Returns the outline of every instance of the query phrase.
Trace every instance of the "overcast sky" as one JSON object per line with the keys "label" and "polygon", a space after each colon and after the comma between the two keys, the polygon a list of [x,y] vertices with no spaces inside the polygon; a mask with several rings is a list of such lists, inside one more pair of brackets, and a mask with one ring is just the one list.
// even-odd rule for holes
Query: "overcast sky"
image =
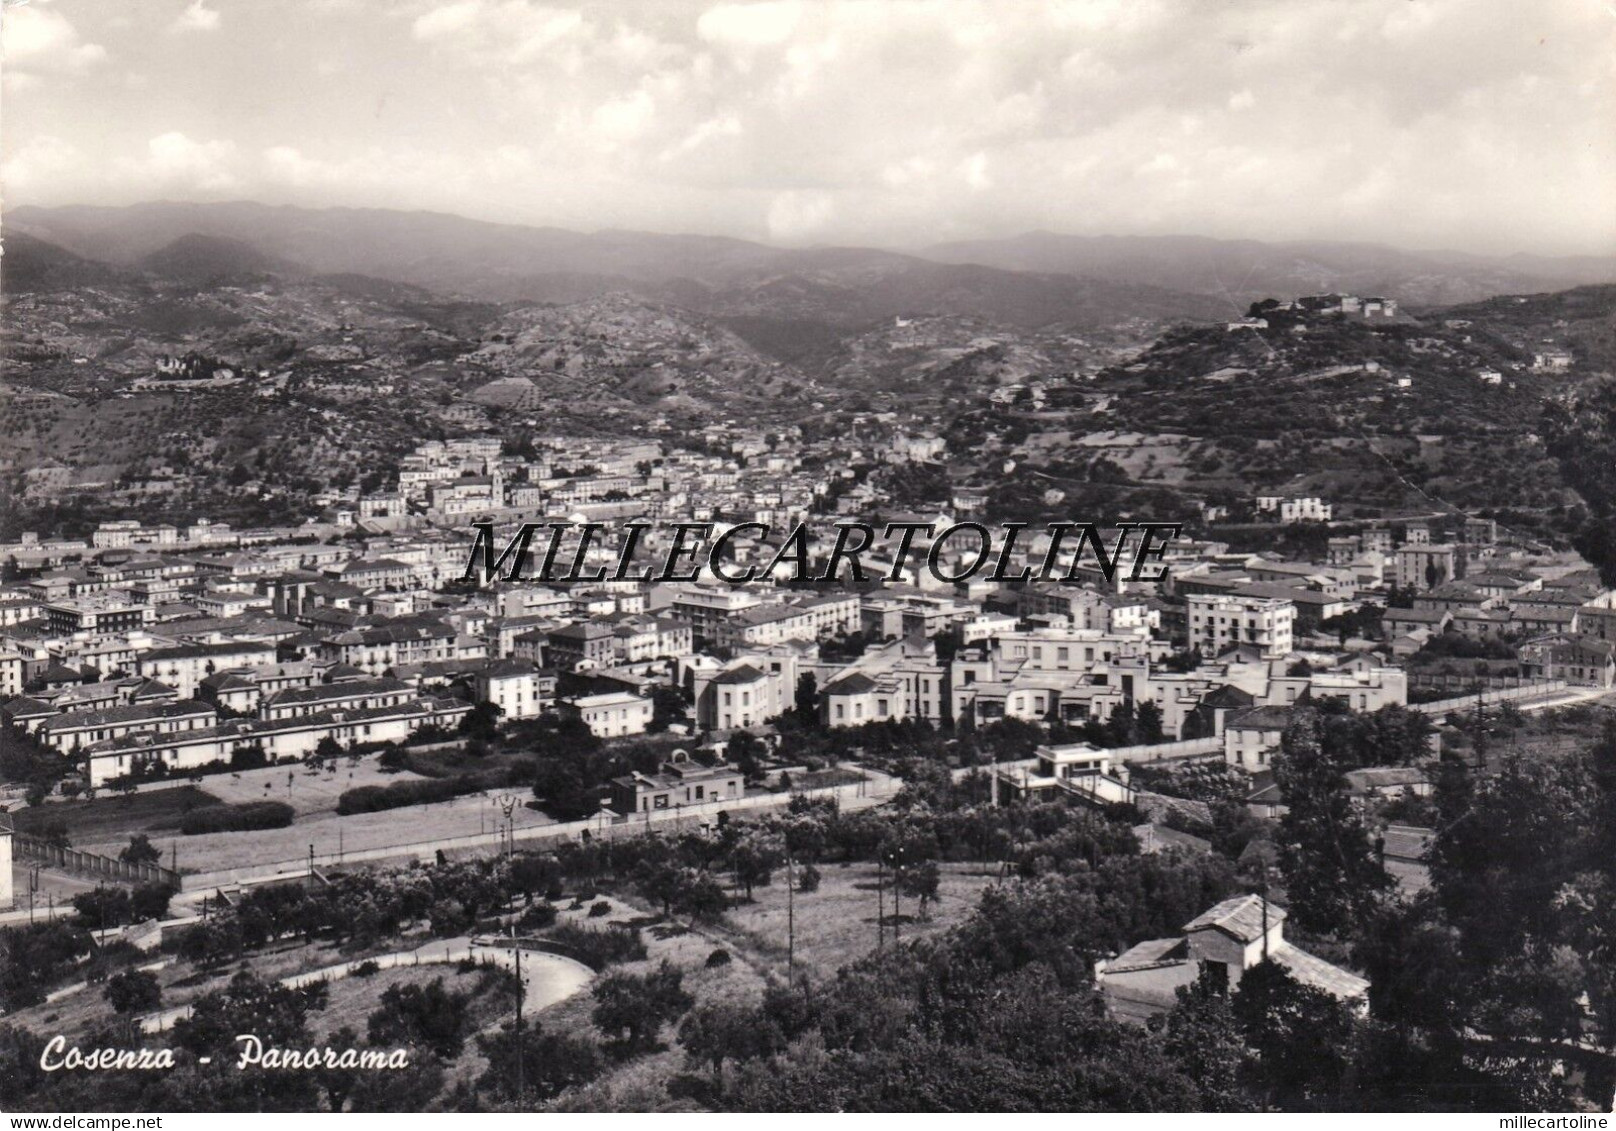
{"label": "overcast sky", "polygon": [[774,0],[756,3],[647,0],[576,5],[515,0],[8,0],[4,12],[4,180],[8,204],[121,203],[160,198],[419,208],[522,223],[719,233],[780,242],[903,245],[1028,231],[1348,239],[1493,252],[1616,253],[1616,3],[1599,0]]}

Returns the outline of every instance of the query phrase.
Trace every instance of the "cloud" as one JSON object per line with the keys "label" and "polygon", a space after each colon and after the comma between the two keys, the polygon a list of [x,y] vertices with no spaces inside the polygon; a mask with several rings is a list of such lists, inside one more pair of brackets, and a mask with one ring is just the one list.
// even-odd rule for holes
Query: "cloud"
{"label": "cloud", "polygon": [[788,191],[775,196],[769,204],[767,212],[767,227],[769,238],[787,243],[807,242],[822,236],[834,213],[835,203],[830,194],[816,191]]}
{"label": "cloud", "polygon": [[758,0],[750,3],[722,3],[702,13],[695,24],[698,37],[706,42],[731,48],[750,49],[779,46],[790,40],[802,16],[801,4],[795,0]]}
{"label": "cloud", "polygon": [[79,170],[83,165],[83,155],[77,147],[55,135],[42,135],[32,139],[21,147],[0,165],[0,182],[4,183],[9,191],[25,191],[37,185],[46,184]]}
{"label": "cloud", "polygon": [[0,26],[0,38],[8,87],[15,89],[25,87],[42,76],[79,74],[97,67],[107,59],[107,51],[102,45],[85,41],[77,29],[64,15],[50,7],[39,4],[7,5]]}
{"label": "cloud", "polygon": [[120,161],[119,173],[134,184],[149,187],[152,191],[189,190],[208,195],[237,190],[242,184],[237,169],[237,147],[229,140],[196,141],[179,131],[172,131],[150,138],[142,155]]}
{"label": "cloud", "polygon": [[591,28],[579,11],[533,3],[528,0],[461,0],[432,9],[414,20],[411,31],[415,39],[458,54],[477,64],[523,65],[552,54],[570,38]]}
{"label": "cloud", "polygon": [[217,31],[221,25],[221,12],[206,7],[202,0],[193,0],[170,25],[169,30],[174,33],[204,33]]}
{"label": "cloud", "polygon": [[[234,16],[206,36],[164,36],[139,63],[153,94],[131,99],[101,47],[63,18],[80,7],[35,2],[6,12],[7,90],[50,82],[49,100],[32,94],[6,122],[8,155],[49,134],[78,148],[80,164],[56,173],[37,149],[27,198],[73,200],[102,181],[109,196],[232,182],[241,194],[458,211],[534,223],[655,227],[791,240],[905,244],[1044,228],[1086,232],[1191,232],[1276,239],[1322,237],[1494,249],[1616,249],[1616,85],[1609,13],[1582,0],[1535,0],[1530,9],[1457,0],[946,0],[640,0],[610,5],[530,0],[280,0],[322,18],[288,19],[271,48]],[[105,18],[82,28],[122,57],[134,31],[117,33]],[[274,72],[292,89],[271,100],[242,75]],[[215,0],[172,0],[168,10],[217,16]],[[174,135],[165,157],[143,139]]]}

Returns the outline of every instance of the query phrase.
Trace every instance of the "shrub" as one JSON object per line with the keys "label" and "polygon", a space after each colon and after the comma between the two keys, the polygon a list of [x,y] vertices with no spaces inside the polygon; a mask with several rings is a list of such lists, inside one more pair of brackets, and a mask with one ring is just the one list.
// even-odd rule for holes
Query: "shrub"
{"label": "shrub", "polygon": [[731,964],[732,957],[729,951],[723,948],[717,948],[710,953],[705,963],[707,968],[716,968]]}
{"label": "shrub", "polygon": [[806,865],[797,876],[797,890],[803,893],[811,893],[817,891],[821,880],[821,876],[818,870],[812,865]]}
{"label": "shrub", "polygon": [[615,926],[609,926],[604,929],[586,927],[571,923],[562,923],[550,932],[549,938],[574,954],[580,961],[597,968],[613,963],[642,960],[647,956],[647,951],[638,929]]}
{"label": "shrub", "polygon": [[420,779],[395,782],[382,786],[363,786],[345,791],[339,798],[337,812],[341,815],[376,812],[412,805],[443,801],[479,790],[479,785],[475,780],[460,778]]}
{"label": "shrub", "polygon": [[294,813],[293,807],[283,802],[269,801],[211,805],[191,810],[183,815],[180,829],[184,835],[196,835],[209,833],[283,828],[292,824]]}
{"label": "shrub", "polygon": [[367,959],[356,966],[352,972],[353,976],[358,977],[368,977],[376,975],[380,970],[379,964],[374,959]]}
{"label": "shrub", "polygon": [[548,928],[555,924],[557,917],[557,909],[548,902],[540,902],[526,909],[517,921],[518,927],[528,930],[540,930]]}
{"label": "shrub", "polygon": [[139,970],[128,970],[111,977],[106,985],[105,996],[116,1013],[123,1014],[145,1012],[159,1008],[162,999],[161,990],[157,977],[151,972]]}
{"label": "shrub", "polygon": [[612,909],[611,904],[605,900],[594,903],[590,908],[588,914],[590,918],[599,918],[610,914]]}

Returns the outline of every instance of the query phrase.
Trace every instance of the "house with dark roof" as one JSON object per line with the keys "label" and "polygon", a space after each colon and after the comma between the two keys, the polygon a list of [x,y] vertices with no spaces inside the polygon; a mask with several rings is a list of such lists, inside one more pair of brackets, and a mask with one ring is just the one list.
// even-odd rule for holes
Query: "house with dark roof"
{"label": "house with dark roof", "polygon": [[1227,898],[1183,926],[1178,937],[1143,941],[1116,957],[1096,963],[1096,983],[1112,1017],[1142,1024],[1174,1007],[1178,991],[1205,976],[1221,988],[1234,992],[1247,971],[1266,960],[1277,964],[1298,981],[1363,1009],[1367,1003],[1368,981],[1359,976],[1302,950],[1284,937],[1285,910],[1256,894]]}
{"label": "house with dark roof", "polygon": [[769,670],[760,662],[743,658],[712,678],[695,680],[696,724],[705,730],[728,731],[733,729],[758,727],[794,706],[795,696],[794,664]]}
{"label": "house with dark roof", "polygon": [[1448,609],[1387,608],[1381,618],[1381,625],[1388,638],[1402,636],[1422,629],[1433,634],[1439,634],[1445,631],[1452,619],[1452,614]]}

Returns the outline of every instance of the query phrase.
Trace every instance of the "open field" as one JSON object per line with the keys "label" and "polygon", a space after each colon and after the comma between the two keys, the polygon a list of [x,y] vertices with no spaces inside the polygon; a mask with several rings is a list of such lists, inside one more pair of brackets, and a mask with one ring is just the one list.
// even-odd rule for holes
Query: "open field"
{"label": "open field", "polygon": [[344,791],[362,786],[385,785],[395,781],[415,779],[419,776],[405,771],[383,772],[375,756],[367,756],[355,762],[345,758],[329,763],[323,768],[306,764],[274,766],[234,773],[211,775],[205,779],[204,788],[226,802],[273,800],[291,804],[298,818],[319,813],[334,813],[340,796]]}
{"label": "open field", "polygon": [[148,789],[126,796],[103,793],[93,801],[59,801],[19,810],[11,814],[18,832],[36,833],[49,822],[63,822],[73,847],[103,852],[107,846],[114,845],[121,849],[135,833],[177,832],[180,819],[187,810],[217,803],[221,798],[210,791],[189,784],[158,789]]}
{"label": "open field", "polygon": [[[146,833],[162,851],[164,867],[176,859],[181,871],[207,871],[302,859],[312,843],[319,854],[372,849],[494,832],[504,823],[499,791],[374,813],[339,816],[335,810],[341,794],[348,789],[420,778],[409,771],[382,772],[374,755],[355,763],[343,758],[331,770],[296,764],[205,776],[202,785],[153,783],[128,796],[103,794],[92,802],[54,802],[15,814],[19,830],[30,831],[51,818],[66,821],[74,848],[115,855],[135,833]],[[177,833],[182,813],[205,804],[275,800],[294,806],[294,824],[282,829],[186,836]],[[528,791],[511,790],[517,801],[513,814],[517,827],[550,824],[548,816],[525,807]]]}
{"label": "open field", "polygon": [[[684,988],[701,1004],[721,1002],[756,1004],[768,979],[788,978],[785,876],[777,874],[774,884],[754,890],[754,902],[731,909],[719,923],[688,930],[676,922],[644,929],[648,959],[618,967],[629,972],[647,971],[666,959],[682,971]],[[874,864],[823,867],[819,891],[796,895],[798,968],[821,978],[876,949]],[[563,1110],[649,1111],[686,1109],[688,1102],[669,1098],[667,1083],[690,1068],[674,1031],[663,1031],[663,1050],[625,1062],[557,1105]],[[913,920],[915,909],[904,900],[900,942],[937,933],[966,919],[976,907],[982,889],[997,881],[996,875],[982,876],[974,865],[944,865],[940,898],[924,921]],[[589,1032],[593,999],[580,994],[540,1013],[541,1024],[560,1031]],[[614,894],[611,921],[628,921],[633,915],[615,913],[615,909],[634,910],[638,901]],[[729,951],[732,961],[709,969],[706,958],[718,947]]]}
{"label": "open field", "polygon": [[[171,837],[158,841],[167,861],[173,844],[181,871],[210,871],[305,859],[311,844],[322,855],[435,841],[441,839],[496,832],[504,817],[496,795],[472,794],[446,801],[341,817],[331,810],[310,814],[281,829]],[[522,806],[530,795],[523,792],[512,814],[517,828],[551,824],[548,816]]]}
{"label": "open field", "polygon": [[[877,870],[874,863],[857,863],[847,866],[823,865],[818,891],[795,894],[795,959],[820,975],[828,975],[877,948]],[[754,889],[754,902],[734,907],[724,918],[737,942],[750,948],[780,976],[785,976],[788,938],[788,909],[784,873],[777,874],[772,885]],[[976,907],[982,891],[997,880],[997,872],[984,876],[976,864],[943,864],[939,899],[929,906],[926,919],[918,919],[918,904],[905,896],[900,905],[902,920],[896,924],[900,943],[933,934],[964,921]],[[893,945],[892,890],[890,873],[883,899],[886,918],[885,945]]]}

